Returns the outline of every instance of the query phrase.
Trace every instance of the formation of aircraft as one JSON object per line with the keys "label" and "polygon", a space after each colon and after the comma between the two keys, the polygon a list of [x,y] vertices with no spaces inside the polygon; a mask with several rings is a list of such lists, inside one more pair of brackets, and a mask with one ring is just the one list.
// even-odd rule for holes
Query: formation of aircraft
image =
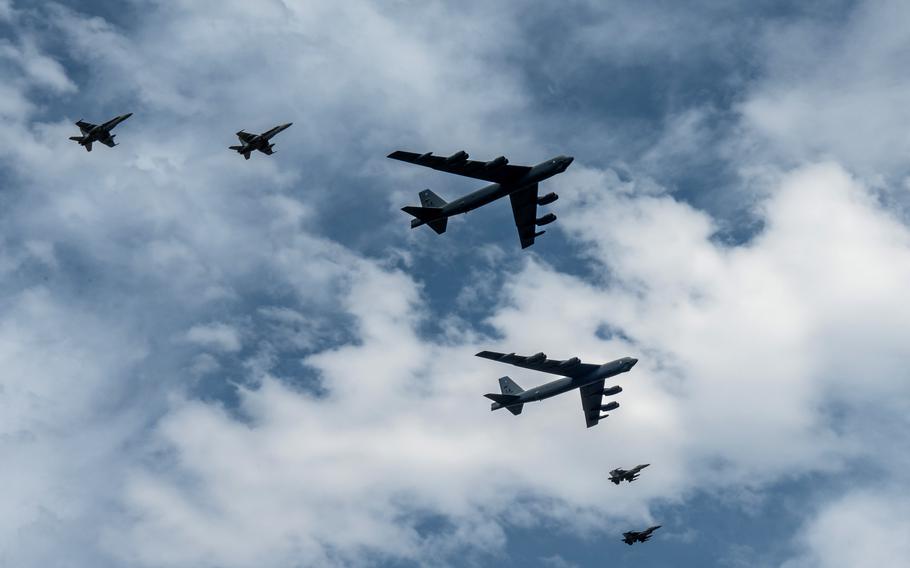
{"label": "formation of aircraft", "polygon": [[549,204],[557,200],[559,195],[551,192],[542,197],[538,195],[539,183],[565,171],[575,158],[567,156],[557,156],[533,166],[512,165],[503,155],[488,161],[469,160],[467,152],[460,151],[447,157],[435,156],[430,152],[422,154],[397,150],[387,157],[458,175],[491,182],[491,184],[448,203],[429,189],[419,192],[421,206],[406,206],[401,209],[416,218],[411,221],[411,229],[426,224],[438,234],[445,233],[449,217],[468,212],[506,196],[510,197],[513,215],[522,249],[530,246],[546,231],[537,231],[537,227],[544,226],[556,220],[556,214],[549,213],[539,218],[536,215],[537,207]]}
{"label": "formation of aircraft", "polygon": [[270,155],[274,153],[274,144],[270,143],[271,138],[289,127],[294,123],[286,123],[275,127],[261,134],[256,134],[246,133],[243,129],[235,134],[242,143],[239,145],[230,146],[229,149],[233,150],[244,156],[245,160],[249,160],[252,152],[257,151]]}
{"label": "formation of aircraft", "polygon": [[[445,233],[449,217],[471,211],[508,195],[511,202],[514,219],[522,249],[532,245],[544,232],[536,229],[557,220],[553,212],[537,218],[537,207],[550,204],[559,198],[554,192],[539,197],[539,183],[565,171],[574,160],[569,156],[558,156],[533,166],[512,165],[503,155],[486,162],[469,160],[467,152],[461,151],[447,157],[396,151],[387,157],[451,173],[491,182],[491,184],[448,203],[429,189],[419,192],[421,206],[406,206],[401,209],[415,218],[411,222],[412,229],[425,224],[439,234]],[[625,357],[603,364],[582,363],[578,357],[562,360],[549,360],[543,352],[528,356],[482,350],[476,356],[528,369],[562,376],[556,380],[525,390],[508,376],[499,378],[500,394],[490,393],[483,395],[492,401],[491,410],[505,408],[514,415],[521,415],[525,403],[544,400],[572,390],[578,389],[587,428],[595,426],[620,404],[615,401],[603,404],[603,397],[619,394],[623,390],[618,384],[605,389],[606,379],[628,372],[637,364],[637,358]],[[70,137],[91,152],[94,141],[114,148],[112,129],[133,115],[129,112],[98,125],[81,120],[76,123],[83,135]],[[242,144],[228,147],[248,159],[254,150],[269,155],[275,153],[270,139],[293,124],[285,123],[260,134],[250,134],[242,130],[236,133]],[[643,464],[629,470],[615,469],[610,472],[610,481],[618,486],[623,480],[633,482],[648,464]],[[623,541],[630,545],[649,540],[659,525],[639,532],[633,531],[623,533]]]}
{"label": "formation of aircraft", "polygon": [[116,117],[99,125],[86,122],[81,119],[75,123],[80,129],[83,135],[70,137],[69,139],[76,142],[85,148],[87,152],[91,152],[93,143],[97,142],[113,148],[116,144],[114,142],[115,135],[111,134],[111,130],[118,125],[132,116],[132,112]]}
{"label": "formation of aircraft", "polygon": [[605,390],[605,379],[630,371],[639,360],[630,357],[626,357],[600,365],[583,363],[576,357],[566,360],[549,360],[543,352],[528,356],[523,356],[487,351],[481,351],[476,356],[533,370],[563,376],[561,378],[527,390],[523,389],[510,378],[506,376],[499,379],[501,394],[490,393],[483,395],[493,401],[491,410],[505,408],[515,415],[521,414],[524,404],[549,398],[576,389],[580,392],[582,407],[587,427],[592,427],[607,416],[600,413],[611,411],[619,407],[619,403],[614,401],[602,406],[602,397],[614,395],[623,390],[618,385]]}
{"label": "formation of aircraft", "polygon": [[652,537],[652,533],[661,527],[661,525],[656,525],[642,531],[631,531],[623,533],[623,541],[630,546],[636,542],[645,542]]}
{"label": "formation of aircraft", "polygon": [[641,470],[649,466],[651,464],[641,464],[629,470],[626,470],[618,468],[609,472],[611,482],[618,485],[623,481],[631,482],[638,479]]}

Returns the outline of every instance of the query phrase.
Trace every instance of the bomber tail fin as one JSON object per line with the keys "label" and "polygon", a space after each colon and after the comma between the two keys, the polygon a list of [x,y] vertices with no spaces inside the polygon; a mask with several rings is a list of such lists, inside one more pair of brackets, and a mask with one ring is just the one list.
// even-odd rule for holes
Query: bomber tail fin
{"label": "bomber tail fin", "polygon": [[500,394],[488,393],[483,396],[495,402],[491,403],[491,410],[496,410],[505,407],[514,415],[520,415],[523,409],[523,404],[514,404],[520,397],[517,395],[506,395]]}
{"label": "bomber tail fin", "polygon": [[516,383],[508,376],[504,376],[499,379],[500,388],[503,395],[518,395],[524,392],[525,390]]}
{"label": "bomber tail fin", "polygon": [[438,234],[442,234],[446,231],[448,218],[442,215],[442,207],[427,207],[405,206],[401,210],[417,218],[411,221],[411,228],[415,228],[426,223]]}
{"label": "bomber tail fin", "polygon": [[442,198],[429,189],[425,189],[418,194],[423,208],[442,208],[448,203]]}

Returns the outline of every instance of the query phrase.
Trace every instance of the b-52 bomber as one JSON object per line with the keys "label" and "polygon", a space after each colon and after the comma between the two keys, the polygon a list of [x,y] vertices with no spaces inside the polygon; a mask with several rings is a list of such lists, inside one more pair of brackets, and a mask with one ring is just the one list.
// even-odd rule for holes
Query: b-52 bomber
{"label": "b-52 bomber", "polygon": [[632,482],[638,478],[641,470],[649,466],[651,464],[643,464],[635,467],[630,470],[626,470],[618,468],[609,472],[611,482],[618,485],[623,481]]}
{"label": "b-52 bomber", "polygon": [[119,116],[99,125],[86,122],[81,119],[75,123],[81,130],[83,136],[77,136],[69,137],[70,140],[75,141],[85,148],[87,152],[92,152],[92,143],[98,142],[112,148],[117,145],[114,142],[115,135],[111,134],[111,130],[119,124],[132,116],[132,112],[127,114]]}
{"label": "b-52 bomber", "polygon": [[653,532],[662,527],[658,524],[657,526],[653,526],[643,531],[631,531],[623,533],[623,541],[630,546],[636,542],[645,542],[651,538]]}
{"label": "b-52 bomber", "polygon": [[486,351],[481,351],[477,356],[524,368],[564,376],[559,379],[525,391],[508,376],[499,379],[501,394],[485,393],[485,397],[492,400],[491,410],[505,408],[515,415],[521,414],[525,403],[547,399],[574,389],[579,389],[587,427],[592,427],[608,415],[601,415],[601,411],[607,412],[619,408],[619,403],[614,401],[602,406],[602,397],[618,394],[623,389],[617,385],[605,390],[605,379],[631,370],[639,360],[628,356],[602,365],[582,363],[577,356],[564,361],[548,359],[543,352],[530,356],[523,356]]}
{"label": "b-52 bomber", "polygon": [[261,134],[256,134],[246,133],[243,129],[235,134],[241,142],[241,145],[230,146],[229,149],[233,150],[244,156],[245,160],[249,160],[252,152],[257,150],[269,156],[275,152],[273,150],[274,144],[269,143],[271,138],[289,127],[294,123],[287,123],[275,127]]}
{"label": "b-52 bomber", "polygon": [[558,194],[551,192],[539,198],[537,184],[566,170],[575,158],[567,156],[558,156],[534,166],[511,165],[505,157],[501,156],[487,162],[470,160],[466,152],[460,151],[447,157],[435,156],[430,152],[423,154],[396,150],[387,157],[454,174],[491,182],[493,183],[448,203],[429,189],[419,192],[421,206],[406,206],[401,209],[416,218],[411,221],[411,229],[427,224],[438,234],[446,232],[448,217],[471,211],[508,195],[511,201],[514,219],[518,232],[522,249],[529,247],[545,232],[536,229],[556,220],[556,215],[551,212],[537,219],[537,206],[550,204],[558,199]]}

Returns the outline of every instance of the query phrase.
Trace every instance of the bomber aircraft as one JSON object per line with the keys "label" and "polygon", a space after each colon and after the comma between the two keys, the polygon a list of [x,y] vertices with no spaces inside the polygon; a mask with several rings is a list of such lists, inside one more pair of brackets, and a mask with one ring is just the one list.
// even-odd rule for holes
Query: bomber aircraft
{"label": "bomber aircraft", "polygon": [[501,156],[486,162],[470,160],[466,152],[460,151],[447,157],[435,156],[430,152],[423,154],[396,150],[387,157],[446,172],[491,182],[486,186],[448,203],[429,189],[419,192],[421,206],[406,206],[401,209],[416,218],[411,220],[411,229],[427,224],[439,235],[446,231],[448,218],[459,214],[466,213],[508,195],[511,201],[514,219],[522,248],[531,247],[537,237],[545,233],[536,229],[556,220],[556,215],[551,212],[537,219],[537,206],[550,204],[559,198],[554,192],[538,197],[538,184],[543,181],[566,170],[575,158],[567,156],[558,156],[534,166],[511,165],[505,157]]}
{"label": "bomber aircraft", "polygon": [[626,470],[618,468],[609,472],[610,477],[610,481],[617,485],[624,481],[632,482],[638,478],[641,470],[649,466],[651,464],[641,464],[629,470]]}
{"label": "bomber aircraft", "polygon": [[481,351],[477,356],[537,371],[564,376],[559,379],[527,390],[523,389],[508,376],[499,379],[501,394],[485,394],[484,396],[492,400],[491,410],[505,408],[515,415],[521,414],[525,403],[546,399],[575,389],[579,389],[587,427],[592,427],[608,415],[601,415],[601,411],[607,412],[619,408],[619,403],[614,401],[602,406],[602,397],[617,394],[623,390],[619,385],[604,389],[605,379],[630,371],[639,360],[628,356],[602,365],[582,363],[577,356],[567,360],[549,360],[543,352],[530,356],[523,356],[486,351]]}
{"label": "bomber aircraft", "polygon": [[247,133],[242,130],[236,133],[237,136],[241,142],[241,145],[230,146],[229,149],[233,150],[244,156],[245,159],[249,160],[252,151],[257,150],[269,156],[274,153],[273,149],[274,145],[270,143],[270,139],[277,134],[290,127],[294,123],[287,123],[275,127],[261,134],[255,134]]}
{"label": "bomber aircraft", "polygon": [[636,542],[645,542],[651,538],[653,532],[662,527],[658,524],[657,526],[653,526],[643,531],[631,531],[623,533],[623,541],[630,546]]}
{"label": "bomber aircraft", "polygon": [[85,148],[87,152],[91,152],[93,143],[98,142],[112,148],[117,145],[114,142],[115,135],[111,134],[111,130],[119,124],[132,116],[132,112],[127,114],[119,116],[99,125],[86,122],[81,119],[75,123],[81,130],[83,136],[77,136],[69,137],[70,140],[75,141]]}

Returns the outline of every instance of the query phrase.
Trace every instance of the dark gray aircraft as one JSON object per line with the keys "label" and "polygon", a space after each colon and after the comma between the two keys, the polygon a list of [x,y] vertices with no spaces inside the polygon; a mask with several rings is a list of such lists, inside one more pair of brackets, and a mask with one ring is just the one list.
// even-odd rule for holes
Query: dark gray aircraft
{"label": "dark gray aircraft", "polygon": [[623,541],[630,546],[636,542],[645,542],[651,538],[653,532],[662,527],[658,524],[657,526],[653,526],[643,531],[631,531],[623,533]]}
{"label": "dark gray aircraft", "polygon": [[525,403],[546,399],[575,389],[579,389],[587,427],[592,427],[608,415],[601,415],[601,411],[610,411],[619,407],[619,403],[614,401],[602,406],[602,397],[614,395],[622,391],[622,387],[614,386],[608,389],[604,388],[605,379],[631,370],[638,360],[629,356],[602,365],[582,363],[577,357],[562,361],[547,359],[543,352],[530,356],[522,356],[486,351],[481,351],[477,356],[537,371],[565,376],[559,379],[525,391],[507,376],[499,379],[501,394],[485,394],[484,396],[492,400],[491,410],[505,408],[515,415],[521,414]]}
{"label": "dark gray aircraft", "polygon": [[530,247],[544,232],[535,229],[557,220],[555,214],[549,213],[539,218],[535,217],[537,206],[550,204],[558,199],[557,193],[550,193],[538,198],[538,183],[566,170],[575,158],[564,156],[558,156],[534,166],[511,165],[503,155],[487,162],[469,160],[467,152],[461,151],[447,157],[434,156],[430,153],[420,154],[402,151],[390,153],[389,158],[424,166],[450,173],[487,181],[493,183],[451,202],[446,201],[428,189],[419,193],[421,207],[407,206],[401,209],[416,218],[411,221],[411,229],[427,224],[438,234],[446,232],[448,217],[468,212],[508,195],[511,200],[512,209],[522,248]]}
{"label": "dark gray aircraft", "polygon": [[649,466],[651,464],[643,464],[635,467],[630,470],[619,469],[615,469],[609,472],[610,476],[610,481],[617,485],[618,485],[624,480],[630,482],[630,483],[638,478],[641,470]]}
{"label": "dark gray aircraft", "polygon": [[69,139],[77,142],[91,153],[93,143],[98,142],[112,148],[117,145],[113,140],[116,136],[111,134],[111,130],[119,124],[132,116],[132,112],[114,118],[102,124],[97,125],[80,120],[75,123],[81,130],[83,136],[77,136],[69,137]]}
{"label": "dark gray aircraft", "polygon": [[250,134],[242,130],[236,133],[242,144],[228,147],[229,149],[234,150],[243,155],[246,160],[250,159],[251,152],[257,150],[267,155],[274,154],[273,150],[274,144],[269,143],[271,138],[289,127],[294,123],[289,123],[277,126],[261,134]]}

